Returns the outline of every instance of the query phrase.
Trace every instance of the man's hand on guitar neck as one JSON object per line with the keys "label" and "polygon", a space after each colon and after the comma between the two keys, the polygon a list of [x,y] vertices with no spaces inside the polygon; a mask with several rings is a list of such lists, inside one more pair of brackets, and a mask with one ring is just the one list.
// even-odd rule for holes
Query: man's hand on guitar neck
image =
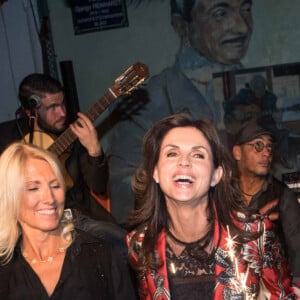
{"label": "man's hand on guitar neck", "polygon": [[96,129],[94,125],[88,117],[84,114],[80,112],[77,113],[78,118],[74,123],[70,124],[70,128],[73,132],[78,138],[81,144],[85,147],[88,152],[89,156],[95,157],[100,156],[102,153],[102,149],[99,141],[98,136]]}

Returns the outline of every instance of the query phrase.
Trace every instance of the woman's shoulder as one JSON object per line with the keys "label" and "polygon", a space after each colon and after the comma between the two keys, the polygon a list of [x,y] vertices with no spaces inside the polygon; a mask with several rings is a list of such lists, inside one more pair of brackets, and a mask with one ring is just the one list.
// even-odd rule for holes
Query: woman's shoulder
{"label": "woman's shoulder", "polygon": [[131,231],[126,235],[126,241],[128,246],[130,244],[132,240],[134,240],[136,244],[142,243],[144,239],[146,231],[147,231],[147,226],[142,226],[144,227],[134,229]]}
{"label": "woman's shoulder", "polygon": [[73,242],[69,248],[67,254],[73,263],[80,265],[88,269],[89,268],[93,269],[94,268],[106,269],[110,268],[112,261],[112,249],[110,243],[100,238],[95,237],[84,231],[76,230],[75,238],[74,238]]}
{"label": "woman's shoulder", "polygon": [[75,237],[72,246],[73,249],[96,248],[94,247],[101,249],[109,251],[109,250],[111,246],[109,242],[109,241],[103,239],[99,237],[97,237],[85,231],[80,230],[76,229],[75,233]]}
{"label": "woman's shoulder", "polygon": [[[140,252],[143,247],[145,236],[147,233],[147,226],[144,226],[140,228],[132,231],[127,234],[126,239],[126,243],[129,250],[129,254],[132,255],[136,256]],[[156,245],[160,245],[164,243],[165,241],[165,230],[163,230],[157,235],[156,240]]]}
{"label": "woman's shoulder", "polygon": [[241,221],[240,224],[243,224],[244,229],[254,231],[259,231],[263,228],[264,230],[268,230],[273,229],[273,223],[270,219],[269,220],[267,215],[257,214],[252,214],[247,216],[243,213],[239,212],[238,211],[237,216]]}

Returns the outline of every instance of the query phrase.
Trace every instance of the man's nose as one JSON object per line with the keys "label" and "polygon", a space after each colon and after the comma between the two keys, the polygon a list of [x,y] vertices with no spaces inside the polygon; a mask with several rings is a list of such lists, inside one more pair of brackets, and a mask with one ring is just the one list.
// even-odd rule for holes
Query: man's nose
{"label": "man's nose", "polygon": [[57,113],[62,116],[66,116],[66,108],[63,104],[62,106],[58,106],[57,109]]}
{"label": "man's nose", "polygon": [[269,147],[264,147],[263,151],[264,155],[271,156],[272,156],[272,149],[267,148]]}
{"label": "man's nose", "polygon": [[235,11],[234,12],[232,18],[232,28],[234,28],[234,32],[235,31],[241,34],[245,34],[249,33],[250,30],[251,32],[251,25],[252,21],[250,17],[248,18],[242,15],[239,10]]}

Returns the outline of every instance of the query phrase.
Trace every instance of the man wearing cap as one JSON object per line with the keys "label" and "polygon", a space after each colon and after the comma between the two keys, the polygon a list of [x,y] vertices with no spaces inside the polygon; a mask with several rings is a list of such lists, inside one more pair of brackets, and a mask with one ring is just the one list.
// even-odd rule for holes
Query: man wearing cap
{"label": "man wearing cap", "polygon": [[282,182],[272,176],[270,171],[273,157],[274,143],[274,138],[271,132],[261,126],[260,124],[253,122],[244,127],[237,135],[232,150],[233,156],[236,161],[239,175],[239,183],[242,194],[248,206],[263,214],[267,214],[269,218],[273,221],[276,230],[288,255],[290,268],[292,272],[294,285],[300,286],[300,204],[295,193]]}
{"label": "man wearing cap", "polygon": [[267,89],[267,80],[261,75],[256,74],[252,78],[249,83],[247,83],[245,88],[241,88],[237,94],[223,103],[224,107],[224,124],[228,133],[236,133],[251,120],[258,120],[259,124],[264,124],[264,127],[271,131],[274,137],[276,137],[277,145],[276,150],[273,154],[273,161],[281,164],[283,168],[291,169],[293,168],[292,164],[288,157],[289,141],[289,130],[280,124],[281,122],[281,113],[277,106],[277,96]]}

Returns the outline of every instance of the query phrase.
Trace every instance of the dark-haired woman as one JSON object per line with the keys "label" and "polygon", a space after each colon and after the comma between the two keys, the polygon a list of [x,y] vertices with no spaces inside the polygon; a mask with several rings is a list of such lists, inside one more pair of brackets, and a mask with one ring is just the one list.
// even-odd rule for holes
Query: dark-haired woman
{"label": "dark-haired woman", "polygon": [[144,163],[137,171],[132,183],[140,206],[133,214],[130,225],[135,229],[127,237],[131,263],[138,275],[140,299],[256,299],[262,294],[268,299],[288,299],[290,278],[285,259],[281,255],[281,249],[272,229],[272,224],[261,216],[254,216],[247,210],[232,178],[231,162],[219,138],[215,127],[206,121],[195,120],[184,114],[178,114],[165,118],[157,123],[149,130],[144,139]]}

